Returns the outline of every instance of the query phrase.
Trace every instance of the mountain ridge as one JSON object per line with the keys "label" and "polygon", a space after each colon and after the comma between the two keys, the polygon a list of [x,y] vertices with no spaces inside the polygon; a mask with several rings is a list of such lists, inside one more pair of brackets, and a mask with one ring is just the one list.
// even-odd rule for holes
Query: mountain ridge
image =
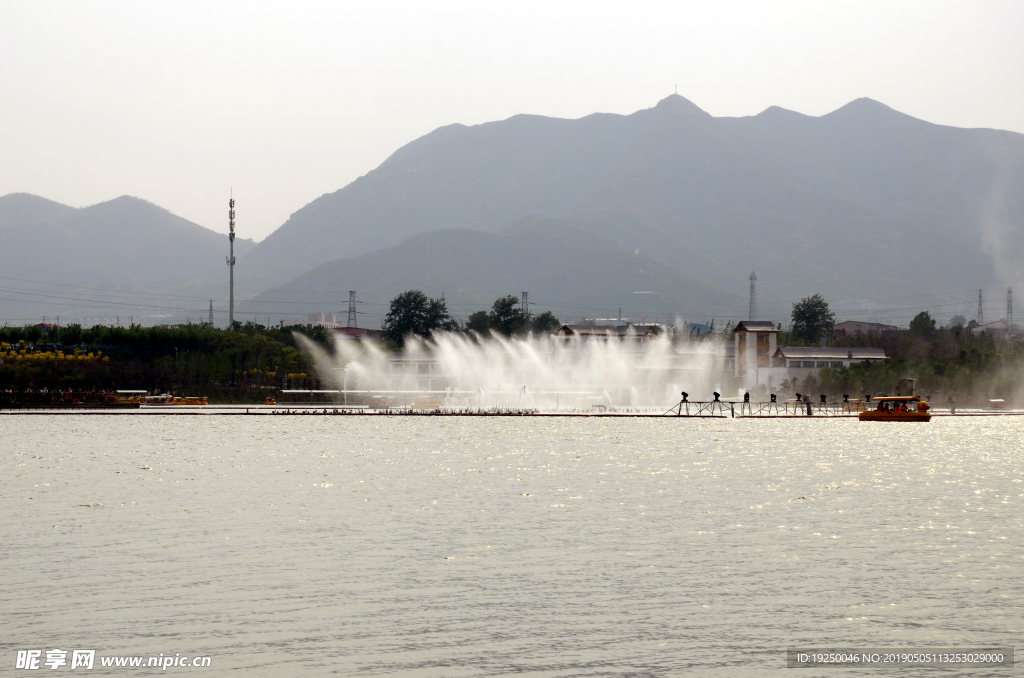
{"label": "mountain ridge", "polygon": [[[772,106],[751,117],[713,117],[683,96],[673,95],[632,114],[595,113],[575,120],[524,114],[476,125],[448,124],[403,145],[368,174],[303,206],[261,243],[236,239],[236,300],[285,286],[320,265],[386,251],[429,232],[471,231],[501,236],[527,218],[542,228],[570,222],[598,241],[597,250],[612,245],[670,268],[663,273],[735,292],[744,290],[750,269],[758,271],[762,301],[789,302],[817,291],[832,299],[884,300],[906,289],[926,290],[940,299],[961,299],[963,289],[1020,283],[1024,245],[1024,135],[1000,130],[955,128],[922,121],[866,97],[818,117]],[[73,208],[26,193],[0,197],[0,264],[80,274],[99,269],[118,273],[126,286],[158,286],[197,297],[224,297],[224,237],[141,199],[125,196],[84,208]],[[574,245],[575,256],[597,251]],[[506,274],[528,263],[511,261]]]}
{"label": "mountain ridge", "polygon": [[643,304],[649,313],[711,317],[716,309],[745,304],[744,298],[686,275],[666,265],[608,241],[580,225],[564,220],[532,215],[494,234],[470,229],[448,229],[412,235],[393,246],[354,257],[323,263],[284,285],[264,291],[250,300],[265,311],[287,312],[291,304],[305,302],[312,308],[337,309],[344,290],[357,288],[360,298],[374,300],[379,320],[386,308],[386,300],[403,291],[416,288],[435,296],[445,296],[454,315],[464,318],[471,312],[489,307],[495,298],[528,289],[533,304],[553,311],[562,318],[592,316],[598,306],[608,314],[623,306],[629,310],[638,305],[636,292],[644,293]]}
{"label": "mountain ridge", "polygon": [[[101,315],[104,309],[128,309],[130,296],[165,291],[175,284],[187,284],[217,268],[223,270],[228,247],[227,236],[188,221],[148,201],[128,195],[78,209],[29,193],[14,193],[0,197],[0,270],[6,271],[1,298],[5,316],[22,318],[45,314]],[[255,244],[249,239],[235,239],[236,256],[245,257]],[[178,301],[166,305],[180,306]]]}
{"label": "mountain ridge", "polygon": [[[914,279],[944,290],[992,283],[992,253],[976,243],[988,187],[1000,182],[1009,185],[1024,175],[1024,135],[994,130],[969,130],[920,121],[869,98],[859,98],[823,116],[810,116],[771,106],[755,116],[716,119],[682,96],[672,94],[651,107],[626,115],[597,113],[573,120],[523,114],[475,125],[448,124],[402,146],[371,172],[302,208],[252,251],[250,272],[239,272],[245,290],[284,283],[304,266],[388,247],[413,234],[456,227],[495,232],[531,213],[576,221],[629,248],[640,247],[664,263],[701,275],[741,276],[766,257],[766,293],[788,298],[814,287],[819,276],[826,275],[821,292],[879,296],[892,284],[908,284]],[[918,276],[904,276],[905,258],[929,256]],[[1024,246],[1010,230],[1012,256],[1024,255]],[[877,283],[860,280],[871,267],[877,270]],[[1018,202],[1010,201],[1006,219],[1018,215]],[[857,258],[832,254],[852,248]]]}

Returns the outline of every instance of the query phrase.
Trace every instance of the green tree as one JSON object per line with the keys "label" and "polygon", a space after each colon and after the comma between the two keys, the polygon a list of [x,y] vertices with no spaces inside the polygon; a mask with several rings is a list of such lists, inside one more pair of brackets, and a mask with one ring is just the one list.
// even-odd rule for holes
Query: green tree
{"label": "green tree", "polygon": [[[248,322],[235,331],[220,330],[205,324],[191,324],[173,327],[143,327],[137,324],[130,327],[94,326],[90,328],[71,326],[62,329],[62,338],[65,342],[65,359],[56,362],[16,364],[11,360],[0,366],[0,390],[11,387],[95,389],[106,388],[189,391],[209,396],[212,402],[261,402],[266,395],[264,390],[280,388],[288,381],[290,374],[305,373],[315,380],[313,362],[297,343],[296,333],[303,331],[329,349],[332,341],[328,335],[318,338],[315,331],[302,327],[269,330]],[[13,343],[24,339],[26,332],[20,328],[0,328],[0,342]],[[96,360],[79,362],[70,347],[85,344],[82,353],[95,352]]]}
{"label": "green tree", "polygon": [[466,330],[476,332],[482,334],[486,332],[490,328],[488,313],[485,311],[478,311],[469,315],[466,324]]}
{"label": "green tree", "polygon": [[383,337],[400,345],[404,345],[405,338],[409,336],[429,337],[433,332],[440,330],[456,331],[457,325],[448,312],[444,299],[430,299],[420,290],[410,290],[397,295],[391,302],[389,311],[382,325]]}
{"label": "green tree", "polygon": [[532,331],[539,334],[544,333],[550,333],[560,328],[562,324],[558,318],[554,316],[551,311],[545,311],[537,315],[532,318]]}
{"label": "green tree", "polygon": [[494,331],[507,336],[523,333],[528,328],[529,319],[519,307],[519,300],[514,296],[505,296],[495,301],[488,316],[490,328]]}
{"label": "green tree", "polygon": [[915,316],[911,321],[909,327],[909,335],[916,336],[929,341],[935,338],[937,332],[936,323],[931,317],[928,312],[924,311]]}
{"label": "green tree", "polygon": [[830,334],[835,323],[835,316],[831,311],[827,303],[820,294],[814,294],[793,305],[791,317],[792,328],[791,335],[795,338],[811,344],[817,343],[821,336]]}
{"label": "green tree", "polygon": [[61,342],[65,344],[78,344],[81,340],[83,331],[81,324],[71,324],[61,329]]}

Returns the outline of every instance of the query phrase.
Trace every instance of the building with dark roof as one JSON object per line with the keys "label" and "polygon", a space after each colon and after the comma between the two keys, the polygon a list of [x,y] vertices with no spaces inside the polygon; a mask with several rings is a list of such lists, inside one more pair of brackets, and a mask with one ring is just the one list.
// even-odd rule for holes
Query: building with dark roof
{"label": "building with dark roof", "polygon": [[776,338],[778,331],[774,323],[767,321],[757,321],[745,320],[739,322],[734,329],[734,348],[735,352],[734,371],[734,376],[742,380],[743,387],[749,389],[764,382],[757,377],[760,369],[770,367],[770,359],[776,350]]}
{"label": "building with dark roof", "polygon": [[340,338],[367,339],[380,339],[382,336],[382,330],[356,327],[333,327],[332,330],[334,334]]}
{"label": "building with dark roof", "polygon": [[803,370],[810,369],[819,369],[823,367],[844,368],[857,363],[878,361],[888,359],[883,348],[857,347],[853,348],[835,347],[830,348],[829,347],[779,347],[772,356],[772,366]]}
{"label": "building with dark roof", "polygon": [[553,336],[565,339],[588,340],[612,340],[627,341],[635,343],[643,343],[647,340],[656,337],[659,333],[655,325],[570,325],[566,324],[554,332]]}
{"label": "building with dark roof", "polygon": [[733,346],[733,373],[744,389],[749,390],[760,384],[773,388],[787,380],[804,380],[810,375],[818,376],[821,368],[826,367],[840,369],[860,362],[871,362],[888,359],[883,348],[872,348],[776,347],[778,330],[773,323],[766,321],[742,321],[735,326]]}
{"label": "building with dark roof", "polygon": [[833,336],[840,340],[856,336],[876,337],[880,337],[887,334],[899,332],[899,328],[896,326],[873,322],[855,321],[851,320],[836,324],[833,328]]}

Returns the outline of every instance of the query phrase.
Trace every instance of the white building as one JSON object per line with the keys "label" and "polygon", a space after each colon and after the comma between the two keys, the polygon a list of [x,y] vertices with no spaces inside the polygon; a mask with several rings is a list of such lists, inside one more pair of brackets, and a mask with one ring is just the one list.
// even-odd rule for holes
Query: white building
{"label": "white building", "polygon": [[819,377],[821,369],[825,367],[836,369],[846,368],[859,363],[880,361],[887,359],[884,349],[860,347],[854,348],[837,347],[833,348],[817,347],[778,347],[771,357],[771,367],[759,369],[756,383],[764,384],[770,388],[775,388],[785,381],[802,381],[809,376]]}
{"label": "white building", "polygon": [[857,363],[878,361],[888,359],[883,348],[874,348],[776,347],[777,330],[770,321],[742,321],[735,327],[734,344],[735,355],[734,373],[745,390],[751,390],[759,384],[773,388],[787,380],[804,380],[810,375],[819,376],[822,367],[841,369]]}
{"label": "white building", "polygon": [[741,380],[744,389],[750,390],[759,383],[769,383],[760,376],[762,370],[770,369],[770,358],[776,351],[776,340],[778,329],[771,321],[754,321],[746,320],[738,323],[734,330],[734,346],[735,350],[734,375]]}
{"label": "white building", "polygon": [[339,328],[342,326],[337,322],[335,314],[331,313],[329,314],[322,312],[317,313],[311,313],[307,315],[307,328],[319,327],[332,328]]}
{"label": "white building", "polygon": [[553,336],[565,340],[590,341],[594,340],[607,341],[616,340],[639,345],[656,338],[661,328],[655,325],[574,325],[564,324],[561,328],[554,332]]}
{"label": "white building", "polygon": [[972,328],[971,331],[972,335],[977,336],[984,334],[998,341],[1007,341],[1012,338],[1009,326],[1005,320],[999,318],[999,320]]}

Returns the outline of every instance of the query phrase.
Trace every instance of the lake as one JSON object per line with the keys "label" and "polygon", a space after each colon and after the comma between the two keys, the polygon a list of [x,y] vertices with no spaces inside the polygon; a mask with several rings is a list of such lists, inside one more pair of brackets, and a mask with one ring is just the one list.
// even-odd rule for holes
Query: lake
{"label": "lake", "polygon": [[[875,424],[846,419],[814,420],[369,417],[167,417],[58,415],[2,417],[0,639],[6,663],[21,649],[95,649],[97,674],[126,675],[126,669],[100,668],[99,656],[210,656],[210,668],[168,668],[202,675],[487,676],[514,674],[542,676],[755,676],[784,671],[786,646],[882,647],[1014,645],[1024,624],[1024,417],[938,418],[927,424]],[[850,675],[887,675],[883,669],[847,669]]]}

